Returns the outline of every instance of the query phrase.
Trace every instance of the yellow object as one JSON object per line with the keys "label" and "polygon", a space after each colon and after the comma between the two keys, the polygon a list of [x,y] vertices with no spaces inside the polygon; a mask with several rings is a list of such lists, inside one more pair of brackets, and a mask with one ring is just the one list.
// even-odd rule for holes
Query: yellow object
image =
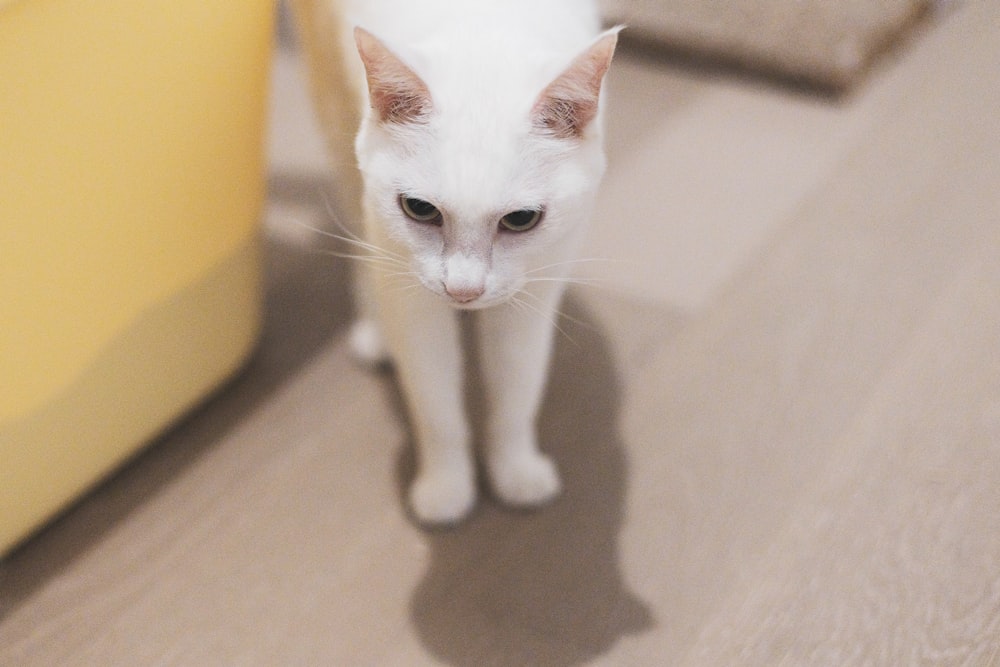
{"label": "yellow object", "polygon": [[263,144],[273,5],[262,0],[0,0],[0,554],[14,545],[232,374],[254,347],[260,320],[258,222],[264,194]]}

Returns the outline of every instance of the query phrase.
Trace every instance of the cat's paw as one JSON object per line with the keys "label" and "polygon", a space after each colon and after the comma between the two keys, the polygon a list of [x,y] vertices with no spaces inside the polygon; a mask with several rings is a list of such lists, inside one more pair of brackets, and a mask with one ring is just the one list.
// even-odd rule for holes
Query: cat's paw
{"label": "cat's paw", "polygon": [[376,368],[391,363],[391,357],[376,321],[367,317],[354,322],[349,333],[349,346],[353,357],[358,363],[371,368]]}
{"label": "cat's paw", "polygon": [[530,507],[542,505],[554,499],[561,492],[561,484],[557,467],[550,457],[533,449],[519,451],[509,455],[491,457],[489,469],[493,491],[500,500],[509,505],[516,507]]}
{"label": "cat's paw", "polygon": [[474,474],[466,470],[434,470],[419,474],[410,487],[409,496],[410,507],[415,517],[422,523],[430,525],[443,525],[456,523],[467,516],[475,503],[476,493]]}

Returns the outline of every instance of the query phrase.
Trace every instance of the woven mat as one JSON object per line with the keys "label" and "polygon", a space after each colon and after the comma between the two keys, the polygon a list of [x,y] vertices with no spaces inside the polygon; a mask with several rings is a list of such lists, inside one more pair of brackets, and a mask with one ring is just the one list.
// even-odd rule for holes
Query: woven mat
{"label": "woven mat", "polygon": [[844,90],[856,82],[878,56],[926,10],[933,0],[605,0],[605,14],[613,21],[625,23],[629,28],[622,36],[657,48],[719,60],[768,75],[792,79],[825,88]]}

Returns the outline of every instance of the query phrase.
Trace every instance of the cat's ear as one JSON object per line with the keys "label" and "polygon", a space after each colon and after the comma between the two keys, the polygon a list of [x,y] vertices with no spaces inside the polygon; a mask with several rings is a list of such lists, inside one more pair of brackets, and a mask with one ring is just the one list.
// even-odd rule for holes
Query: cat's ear
{"label": "cat's ear", "polygon": [[418,75],[376,37],[362,28],[357,27],[353,30],[358,51],[365,67],[369,92],[370,102],[380,122],[398,124],[424,121],[431,110],[431,97],[426,85]]}
{"label": "cat's ear", "polygon": [[616,27],[603,33],[585,50],[573,60],[569,67],[545,88],[532,108],[532,123],[537,130],[549,136],[565,139],[579,139],[598,112],[600,92],[604,76],[610,65],[621,27]]}

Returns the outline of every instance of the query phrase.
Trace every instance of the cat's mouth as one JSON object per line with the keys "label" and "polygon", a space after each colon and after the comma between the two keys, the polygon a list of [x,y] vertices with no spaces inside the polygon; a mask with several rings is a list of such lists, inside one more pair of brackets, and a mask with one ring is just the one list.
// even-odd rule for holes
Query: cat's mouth
{"label": "cat's mouth", "polygon": [[437,294],[449,305],[458,310],[472,311],[484,309],[501,304],[509,300],[506,295],[482,295],[471,297],[467,295],[460,295],[456,296],[446,291],[441,291]]}
{"label": "cat's mouth", "polygon": [[487,293],[485,281],[469,281],[461,280],[453,281],[443,280],[435,291],[453,307],[463,310],[477,310],[496,304],[503,300]]}
{"label": "cat's mouth", "polygon": [[421,278],[424,287],[438,297],[449,306],[457,310],[471,311],[484,309],[503,304],[510,300],[517,290],[487,289],[483,284],[462,285],[461,283],[449,285],[445,280],[436,283]]}
{"label": "cat's mouth", "polygon": [[441,296],[447,301],[449,305],[458,310],[466,310],[471,311],[484,309],[501,303],[506,299],[498,298],[490,298],[480,297],[470,300],[462,301],[446,294]]}

